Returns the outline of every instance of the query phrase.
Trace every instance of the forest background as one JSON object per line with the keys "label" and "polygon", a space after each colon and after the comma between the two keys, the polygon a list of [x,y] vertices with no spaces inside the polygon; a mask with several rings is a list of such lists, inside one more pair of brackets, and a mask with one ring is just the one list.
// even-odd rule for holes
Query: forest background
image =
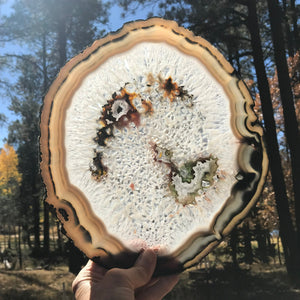
{"label": "forest background", "polygon": [[0,246],[2,267],[8,269],[23,269],[38,266],[44,268],[67,261],[71,272],[76,274],[86,259],[61,232],[61,225],[44,201],[46,193],[39,173],[39,115],[44,96],[61,68],[69,59],[83,50],[95,40],[118,28],[126,21],[155,16],[175,20],[181,25],[206,39],[217,48],[234,67],[237,75],[245,80],[254,99],[254,108],[264,128],[270,163],[269,175],[259,202],[247,218],[240,224],[214,253],[213,263],[219,262],[223,267],[238,270],[245,265],[278,263],[284,266],[289,279],[294,283],[300,280],[300,138],[299,134],[300,102],[300,26],[299,22],[300,2],[295,0],[120,0],[114,2],[95,0],[0,0],[0,126],[5,129],[0,158]]}

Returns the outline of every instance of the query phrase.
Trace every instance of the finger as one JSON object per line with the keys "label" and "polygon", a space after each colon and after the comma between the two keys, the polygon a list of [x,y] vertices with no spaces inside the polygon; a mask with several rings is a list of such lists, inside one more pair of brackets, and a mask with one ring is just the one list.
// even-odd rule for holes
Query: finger
{"label": "finger", "polygon": [[154,251],[150,249],[146,249],[138,258],[136,262],[135,263],[134,267],[128,270],[128,275],[130,276],[130,280],[134,283],[134,289],[138,288],[145,285],[151,280],[153,273],[155,269],[157,259],[157,255]]}
{"label": "finger", "polygon": [[103,267],[102,267],[98,264],[90,260],[91,263],[86,266],[87,268],[87,270],[92,278],[92,281],[95,282],[102,280],[107,271],[108,270]]}
{"label": "finger", "polygon": [[156,255],[153,250],[147,249],[139,256],[135,264],[132,268],[124,270],[125,269],[113,269],[107,272],[106,277],[113,277],[114,281],[117,281],[124,286],[128,286],[133,290],[145,285],[150,281],[156,265]]}
{"label": "finger", "polygon": [[81,285],[86,283],[87,282],[98,282],[102,280],[107,270],[97,264],[91,260],[89,260],[85,267],[80,271],[73,282],[72,287],[73,291],[75,292]]}
{"label": "finger", "polygon": [[89,260],[85,267],[81,270],[77,276],[77,278],[78,278],[86,280],[100,281],[104,276],[107,271],[107,270],[91,260]]}
{"label": "finger", "polygon": [[90,270],[89,272],[90,265],[92,261],[88,261],[87,265],[83,268],[81,270],[77,275],[72,284],[72,289],[75,295],[76,292],[79,288],[79,286],[82,286],[85,281],[90,277]]}
{"label": "finger", "polygon": [[86,282],[80,282],[80,284],[77,284],[72,286],[75,299],[86,300],[87,300],[91,299],[90,294],[91,296],[91,285],[90,283],[85,281]]}
{"label": "finger", "polygon": [[178,283],[179,277],[178,275],[175,275],[171,276],[161,277],[154,285],[146,287],[140,290],[136,295],[136,300],[157,300],[161,299],[171,291],[175,286]]}

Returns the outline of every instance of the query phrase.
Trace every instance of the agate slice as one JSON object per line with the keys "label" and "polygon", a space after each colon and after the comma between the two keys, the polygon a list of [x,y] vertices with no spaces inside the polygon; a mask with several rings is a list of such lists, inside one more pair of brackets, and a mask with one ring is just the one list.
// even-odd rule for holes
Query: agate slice
{"label": "agate slice", "polygon": [[68,235],[85,254],[107,268],[118,267],[126,268],[132,266],[142,248],[153,247],[158,251],[157,275],[179,272],[194,265],[218,244],[246,215],[257,199],[262,189],[268,166],[262,130],[252,109],[253,102],[245,85],[235,74],[234,70],[219,52],[206,41],[172,22],[154,18],[125,25],[119,32],[106,36],[67,63],[51,87],[45,99],[41,117],[41,131],[42,175],[48,191],[48,202],[53,206]]}

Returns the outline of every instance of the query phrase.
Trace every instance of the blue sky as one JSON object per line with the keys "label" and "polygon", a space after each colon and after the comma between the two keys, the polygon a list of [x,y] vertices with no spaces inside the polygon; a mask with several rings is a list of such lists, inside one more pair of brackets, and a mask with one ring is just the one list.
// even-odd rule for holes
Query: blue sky
{"label": "blue sky", "polygon": [[[124,23],[135,20],[142,19],[146,19],[149,12],[153,10],[153,7],[149,7],[145,9],[137,8],[135,14],[127,13],[124,18],[121,17],[122,9],[115,4],[110,10],[109,21],[105,28],[108,32],[115,31],[122,27]],[[0,148],[3,148],[4,141],[8,134],[8,123],[18,118],[8,109],[9,103],[9,99],[2,94],[0,89],[0,112],[6,115],[8,122],[1,127],[0,128]],[[2,54],[9,53],[20,54],[24,53],[24,48],[16,44],[10,43],[12,44],[0,45],[0,55]],[[13,0],[1,1],[5,3],[0,6],[0,17],[6,15],[7,15],[11,12],[10,8],[14,1]],[[2,79],[6,78],[13,82],[14,80],[13,74],[6,72],[1,72],[0,75]]]}
{"label": "blue sky", "polygon": [[[156,8],[157,10],[157,5],[150,3],[147,8],[136,7],[135,14],[126,13],[124,18],[121,17],[122,9],[116,5],[113,6],[110,11],[109,21],[105,28],[108,32],[117,30],[122,27],[124,23],[135,20],[142,19],[146,19],[149,12],[155,13]],[[12,112],[8,110],[9,103],[9,99],[2,94],[0,88],[0,112],[5,114],[9,121],[0,128],[0,148],[2,148],[4,141],[8,134],[8,123],[16,119],[16,116]],[[21,47],[15,44],[8,44],[4,45],[0,44],[0,55],[2,54],[9,53],[20,54],[24,53],[24,48]],[[6,15],[10,13],[10,8],[14,0],[0,0],[0,3],[3,2],[5,3],[0,6],[0,20],[2,15]],[[18,78],[13,78],[13,74],[1,72],[0,75],[2,80],[6,78],[10,79],[12,82]],[[300,4],[300,0],[296,0],[296,4]]]}

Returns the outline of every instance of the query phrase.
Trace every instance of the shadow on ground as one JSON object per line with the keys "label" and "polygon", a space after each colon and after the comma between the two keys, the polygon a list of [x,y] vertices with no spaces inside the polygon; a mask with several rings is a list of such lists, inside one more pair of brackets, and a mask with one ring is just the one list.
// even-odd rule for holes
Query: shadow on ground
{"label": "shadow on ground", "polygon": [[42,270],[20,271],[0,271],[0,300],[28,300],[49,300],[56,299],[63,300],[74,299],[71,288],[71,284],[74,276],[65,270],[58,269],[51,271]]}
{"label": "shadow on ground", "polygon": [[[213,300],[217,299],[228,300],[270,300],[300,300],[300,286],[293,286],[289,281],[284,267],[279,265],[258,265],[245,266],[241,269],[233,269],[231,265],[221,268],[197,269],[181,274],[181,280],[172,292],[163,299],[167,300]],[[74,299],[71,287],[74,275],[68,272],[67,267],[60,267],[52,270],[8,271],[0,270],[0,300],[38,300],[50,300],[54,299],[65,300]]]}
{"label": "shadow on ground", "polygon": [[233,300],[237,299],[240,300],[249,299],[278,300],[282,299],[287,300],[300,300],[300,287],[292,285],[289,281],[286,273],[283,267],[272,268],[260,265],[250,269],[241,269],[237,270],[232,268],[205,270],[206,269],[194,270],[188,273],[184,273],[179,283],[171,293],[164,298],[167,300],[195,300],[193,299],[202,300],[226,299]]}

